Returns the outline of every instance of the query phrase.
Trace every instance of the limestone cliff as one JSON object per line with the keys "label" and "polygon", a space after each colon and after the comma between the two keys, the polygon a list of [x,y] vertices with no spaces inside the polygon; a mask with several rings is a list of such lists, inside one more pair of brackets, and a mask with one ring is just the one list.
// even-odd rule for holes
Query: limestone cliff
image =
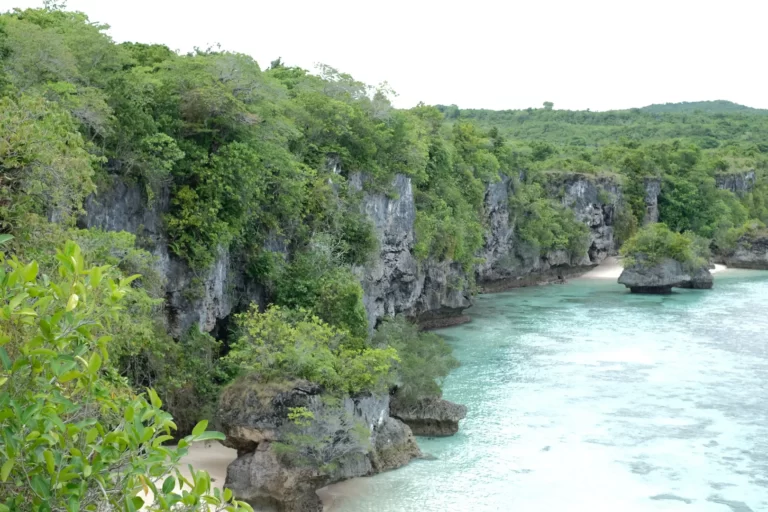
{"label": "limestone cliff", "polygon": [[[364,301],[371,329],[381,317],[404,314],[425,324],[443,322],[447,319],[461,319],[461,312],[471,305],[471,294],[462,283],[467,279],[460,265],[450,262],[441,262],[433,260],[418,261],[414,254],[415,236],[414,227],[416,212],[413,190],[410,178],[400,174],[393,180],[390,193],[363,193],[362,209],[372,221],[379,241],[379,253],[366,267],[358,269],[364,293]],[[363,190],[365,177],[356,172],[350,178],[350,187],[354,190]]]}
{"label": "limestone cliff", "polygon": [[[166,318],[171,335],[178,338],[196,324],[205,333],[215,329],[218,321],[227,318],[231,312],[245,307],[252,302],[264,303],[264,291],[261,285],[249,279],[238,263],[238,258],[225,249],[220,249],[213,266],[205,271],[196,271],[170,251],[163,219],[169,208],[169,191],[165,189],[160,191],[152,202],[148,201],[145,188],[137,183],[115,178],[99,186],[99,193],[88,198],[85,205],[86,213],[80,220],[81,227],[98,228],[108,231],[125,231],[135,234],[140,245],[155,255],[158,272],[165,278]],[[280,250],[279,244],[275,244],[275,249]]]}
{"label": "limestone cliff", "polygon": [[[379,242],[379,251],[366,266],[356,269],[364,291],[364,301],[371,329],[386,315],[403,314],[428,327],[446,326],[464,321],[463,311],[472,304],[473,280],[480,291],[493,291],[560,280],[581,273],[617,250],[614,229],[617,209],[622,201],[621,189],[616,179],[561,172],[550,179],[546,193],[574,211],[575,217],[590,227],[589,247],[583,254],[569,254],[563,250],[543,253],[518,239],[516,232],[516,220],[509,207],[509,195],[514,192],[514,180],[504,175],[486,188],[484,210],[485,242],[477,257],[479,262],[469,274],[457,263],[432,259],[418,260],[414,254],[416,205],[411,179],[403,175],[395,176],[388,193],[366,191],[364,175],[357,173],[349,177],[350,189],[362,192],[361,207],[373,222]],[[158,271],[166,278],[166,316],[171,333],[178,338],[196,324],[203,331],[212,331],[232,313],[245,308],[252,302],[263,304],[266,299],[264,287],[245,273],[239,255],[220,249],[212,268],[199,272],[171,253],[163,219],[169,208],[169,192],[162,189],[150,204],[142,185],[115,178],[101,186],[98,194],[89,198],[81,225],[117,231],[125,230],[136,234],[140,244],[157,256]],[[649,217],[657,217],[658,179],[646,182]],[[270,250],[287,254],[287,248],[273,240]],[[339,173],[337,162],[331,171]]]}
{"label": "limestone cliff", "polygon": [[740,197],[744,196],[752,190],[756,183],[756,174],[754,170],[740,172],[719,174],[715,175],[716,186],[721,189],[730,191]]}
{"label": "limestone cliff", "polygon": [[482,291],[494,291],[558,280],[581,273],[600,262],[617,249],[614,234],[614,225],[616,209],[621,201],[621,192],[617,183],[611,178],[570,173],[557,176],[548,183],[548,194],[553,197],[560,197],[562,204],[573,211],[577,219],[588,225],[590,229],[588,249],[582,254],[570,254],[563,249],[540,254],[538,249],[518,239],[515,232],[516,220],[509,208],[509,196],[513,191],[513,180],[506,177],[486,188],[485,209],[488,225],[484,247],[479,255],[480,261],[475,272],[477,283]]}

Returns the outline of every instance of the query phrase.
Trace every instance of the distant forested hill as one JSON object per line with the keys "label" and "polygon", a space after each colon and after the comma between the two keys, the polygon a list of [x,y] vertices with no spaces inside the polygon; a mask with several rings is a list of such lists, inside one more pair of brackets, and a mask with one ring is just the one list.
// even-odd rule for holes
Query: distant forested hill
{"label": "distant forested hill", "polygon": [[711,114],[747,113],[760,114],[764,115],[768,114],[768,110],[761,109],[757,109],[725,100],[716,100],[714,101],[684,102],[676,103],[654,104],[644,107],[641,110],[654,113],[692,113],[696,111],[700,111]]}
{"label": "distant forested hill", "polygon": [[758,145],[768,151],[768,111],[750,108],[724,101],[655,105],[639,108],[601,112],[557,110],[550,105],[538,109],[510,110],[461,109],[455,105],[438,107],[450,121],[471,121],[486,129],[496,128],[502,136],[519,141],[544,141],[560,146],[604,146],[626,140],[649,142],[659,142],[672,139],[694,144],[703,149],[709,149],[744,143]]}

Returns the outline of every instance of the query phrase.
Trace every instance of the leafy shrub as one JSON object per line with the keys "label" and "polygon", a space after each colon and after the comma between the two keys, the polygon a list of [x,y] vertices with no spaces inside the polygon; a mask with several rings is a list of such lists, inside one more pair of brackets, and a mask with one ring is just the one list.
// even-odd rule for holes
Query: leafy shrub
{"label": "leafy shrub", "polygon": [[276,304],[290,308],[304,308],[310,310],[325,322],[336,327],[349,331],[355,337],[362,339],[368,336],[368,321],[362,299],[362,288],[356,276],[340,262],[338,257],[333,251],[331,238],[316,239],[310,250],[296,255],[293,261],[283,267],[274,277],[274,295],[273,299]]}
{"label": "leafy shrub", "polygon": [[442,396],[441,385],[443,380],[451,371],[459,366],[459,362],[452,354],[452,348],[444,339],[433,333],[420,331],[417,326],[401,316],[384,320],[377,329],[372,340],[372,345],[376,347],[390,347],[396,350],[399,358],[395,366],[398,377],[398,386],[397,395],[407,402],[426,397],[438,397]]}
{"label": "leafy shrub", "polygon": [[664,223],[655,223],[642,228],[623,245],[620,252],[625,259],[625,265],[630,266],[638,263],[651,265],[655,265],[667,258],[675,260],[689,267],[696,267],[706,264],[708,257],[708,243],[699,237],[672,232]]}
{"label": "leafy shrub", "polygon": [[765,224],[758,220],[753,219],[746,222],[740,226],[722,229],[717,232],[714,239],[714,244],[719,254],[726,255],[732,253],[736,248],[739,241],[744,239],[748,240],[752,237],[765,230]]}
{"label": "leafy shrub", "polygon": [[254,373],[266,381],[300,378],[314,382],[333,392],[354,394],[364,391],[383,391],[391,381],[391,365],[398,360],[396,350],[389,348],[375,349],[364,346],[347,331],[329,325],[305,309],[290,309],[272,305],[263,314],[255,307],[249,312],[237,316],[242,335],[226,357],[227,361],[247,373]]}
{"label": "leafy shrub", "polygon": [[[0,510],[137,510],[143,506],[159,511],[197,508],[208,502],[215,510],[251,509],[246,505],[231,501],[231,494],[216,490],[209,497],[210,477],[204,472],[193,471],[191,481],[183,478],[176,466],[191,442],[224,438],[221,434],[205,431],[206,423],[202,423],[174,449],[163,447],[175,426],[170,415],[160,409],[162,402],[151,388],[145,396],[136,396],[109,361],[110,322],[121,315],[121,300],[132,293],[129,279],[113,281],[109,266],[86,268],[79,246],[69,242],[57,256],[60,262],[58,282],[38,274],[38,264],[0,258],[0,422],[0,448]],[[185,486],[184,492],[173,491],[177,482]],[[155,498],[145,503],[147,490],[152,492]]]}
{"label": "leafy shrub", "polygon": [[572,211],[564,207],[553,200],[546,197],[540,184],[535,182],[529,184],[521,183],[510,197],[510,203],[511,209],[515,216],[516,230],[520,238],[535,247],[542,253],[555,249],[566,249],[573,255],[586,253],[589,241],[589,228],[582,222],[576,220]]}

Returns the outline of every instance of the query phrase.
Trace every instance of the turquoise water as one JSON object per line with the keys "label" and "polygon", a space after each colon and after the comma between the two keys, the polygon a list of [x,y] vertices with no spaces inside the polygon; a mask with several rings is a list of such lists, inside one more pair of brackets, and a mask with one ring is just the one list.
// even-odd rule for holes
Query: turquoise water
{"label": "turquoise water", "polygon": [[420,447],[436,459],[416,461],[403,469],[353,482],[354,491],[333,505],[333,512],[554,511],[696,511],[729,512],[768,511],[768,272],[730,271],[716,277],[714,291],[683,291],[667,296],[632,296],[611,280],[577,280],[568,284],[531,288],[479,297],[469,324],[440,332],[452,343],[462,364],[445,382],[445,398],[466,404],[470,410],[458,436],[441,439],[419,438]]}

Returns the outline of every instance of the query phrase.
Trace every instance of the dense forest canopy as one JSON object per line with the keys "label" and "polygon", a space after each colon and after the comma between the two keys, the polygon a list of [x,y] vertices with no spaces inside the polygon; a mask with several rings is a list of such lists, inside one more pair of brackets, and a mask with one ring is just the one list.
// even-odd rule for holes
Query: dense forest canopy
{"label": "dense forest canopy", "polygon": [[[125,289],[121,310],[109,311],[110,358],[103,371],[140,391],[152,385],[183,432],[190,432],[199,420],[210,416],[221,388],[243,373],[257,371],[271,380],[299,376],[316,379],[339,393],[377,390],[398,383],[411,399],[439,393],[439,382],[456,363],[441,340],[420,333],[402,319],[384,322],[372,337],[355,271],[375,254],[378,240],[360,207],[361,193],[348,185],[351,174],[364,173],[366,190],[388,193],[397,173],[411,178],[416,202],[416,257],[460,263],[471,282],[478,252],[484,241],[484,197],[487,186],[506,174],[514,184],[510,205],[518,238],[543,252],[554,249],[584,252],[588,230],[557,198],[547,196],[547,184],[559,173],[612,176],[623,185],[622,238],[628,238],[643,221],[646,178],[661,179],[660,218],[674,231],[711,238],[715,248],[728,246],[745,229],[768,220],[765,174],[768,163],[768,114],[722,101],[664,105],[613,112],[557,111],[549,101],[540,109],[493,111],[422,105],[406,110],[393,108],[389,85],[369,86],[325,64],[312,71],[286,66],[278,59],[264,70],[249,55],[204,48],[181,56],[163,45],[112,42],[104,25],[53,5],[42,9],[14,10],[0,15],[0,230],[12,265],[35,268],[29,287],[38,287],[36,275],[57,275],[65,249],[81,258],[80,266],[107,266],[115,283],[138,274]],[[174,340],[163,321],[163,284],[147,242],[129,234],[87,229],[80,222],[88,196],[120,180],[142,185],[149,209],[166,193],[170,206],[163,220],[173,254],[198,272],[209,268],[221,250],[237,251],[252,278],[265,286],[272,308],[242,313],[228,340],[216,339],[196,328]],[[738,195],[717,187],[717,175],[755,171],[755,187]],[[10,273],[1,275],[8,301],[33,301],[8,280]],[[19,334],[0,353],[5,359],[29,349]],[[270,249],[275,239],[290,250],[287,258]],[[41,319],[42,332],[50,331],[49,320]],[[305,359],[307,349],[319,357]],[[77,346],[93,343],[87,336]]]}

